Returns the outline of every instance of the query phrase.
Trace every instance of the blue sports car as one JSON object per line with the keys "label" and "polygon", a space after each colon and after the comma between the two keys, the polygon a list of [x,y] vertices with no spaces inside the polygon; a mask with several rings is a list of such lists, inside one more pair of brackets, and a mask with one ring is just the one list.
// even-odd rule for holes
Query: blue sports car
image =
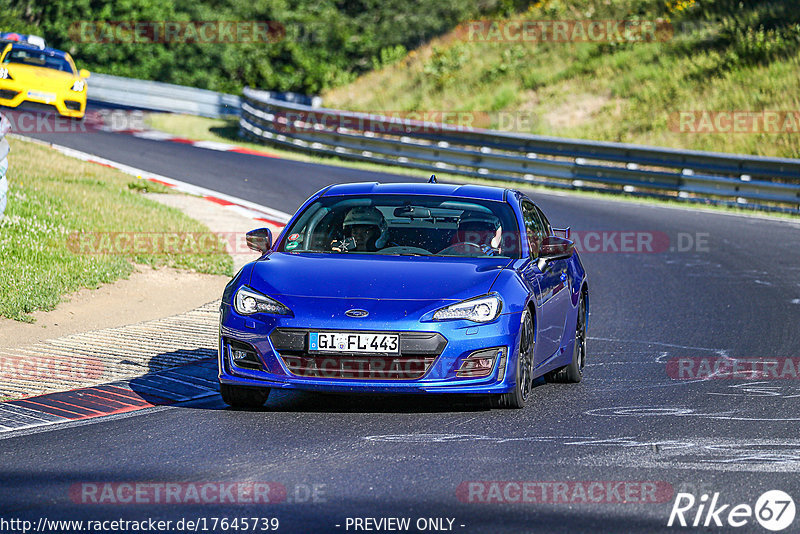
{"label": "blue sports car", "polygon": [[357,183],[329,186],[310,197],[292,218],[274,244],[268,228],[248,232],[247,244],[263,256],[245,266],[227,286],[222,297],[219,354],[219,377],[222,399],[234,408],[263,406],[272,387],[324,392],[489,394],[498,408],[521,408],[530,397],[535,377],[558,382],[580,382],[585,363],[588,290],[586,274],[567,229],[553,229],[541,210],[525,195],[515,190],[484,186],[436,184],[433,176],[430,183],[402,184]]}

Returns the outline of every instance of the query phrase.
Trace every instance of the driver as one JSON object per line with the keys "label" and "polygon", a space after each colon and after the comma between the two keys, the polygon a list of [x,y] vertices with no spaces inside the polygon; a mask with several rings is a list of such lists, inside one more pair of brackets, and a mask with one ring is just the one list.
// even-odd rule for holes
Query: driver
{"label": "driver", "polygon": [[494,214],[471,211],[466,211],[460,216],[458,227],[455,238],[455,243],[471,243],[480,247],[486,255],[493,255],[499,253],[502,241],[502,227],[499,219]]}
{"label": "driver", "polygon": [[370,206],[353,207],[345,217],[343,224],[344,239],[340,241],[334,240],[332,244],[332,250],[341,252],[350,251],[374,252],[386,246],[388,239],[388,226],[382,213],[377,208]]}

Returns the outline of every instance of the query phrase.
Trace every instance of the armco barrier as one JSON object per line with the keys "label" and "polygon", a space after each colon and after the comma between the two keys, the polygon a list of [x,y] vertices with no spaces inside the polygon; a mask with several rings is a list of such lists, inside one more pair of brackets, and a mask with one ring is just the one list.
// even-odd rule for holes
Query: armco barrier
{"label": "armco barrier", "polygon": [[[438,124],[433,132],[425,124],[368,114],[321,108],[320,98],[290,93],[279,93],[245,88],[242,97],[175,85],[94,73],[89,81],[89,100],[122,106],[214,117],[239,115],[241,134],[258,141],[319,154],[493,180],[512,181],[574,189],[598,190],[670,197],[696,202],[721,203],[800,213],[800,160],[695,151],[529,135],[474,128],[467,129]],[[359,128],[358,124],[369,124],[371,128]],[[308,120],[313,115],[324,120]]]}
{"label": "armco barrier", "polygon": [[247,137],[275,145],[349,159],[373,162],[494,180],[513,181],[578,189],[597,189],[672,197],[694,201],[732,204],[800,213],[800,160],[682,150],[614,143],[559,138],[439,125],[432,131],[428,124],[362,113],[319,108],[272,98],[269,93],[244,88],[239,130]]}
{"label": "armco barrier", "polygon": [[183,113],[215,118],[230,115],[239,115],[240,100],[238,96],[171,84],[127,78],[103,74],[93,73],[89,79],[87,97],[91,101],[120,106],[147,110]]}
{"label": "armco barrier", "polygon": [[[138,109],[190,114],[214,118],[239,115],[241,100],[239,96],[172,84],[95,73],[89,78],[87,98],[94,102]],[[292,93],[268,92],[259,92],[264,97],[317,107],[321,104],[321,98]]]}

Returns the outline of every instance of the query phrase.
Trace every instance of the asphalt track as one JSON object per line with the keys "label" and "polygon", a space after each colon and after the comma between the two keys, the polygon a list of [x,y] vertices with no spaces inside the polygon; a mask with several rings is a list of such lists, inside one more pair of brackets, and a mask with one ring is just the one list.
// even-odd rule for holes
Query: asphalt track
{"label": "asphalt track", "polygon": [[[410,517],[412,533],[418,518],[450,518],[455,532],[652,532],[657,531],[768,532],[751,517],[743,527],[666,528],[676,493],[719,494],[719,504],[754,504],[763,491],[779,489],[800,500],[800,381],[789,379],[742,380],[738,379],[676,380],[668,375],[668,361],[681,357],[734,358],[800,357],[800,224],[590,198],[532,193],[555,226],[570,225],[592,249],[598,242],[605,251],[582,253],[590,283],[589,351],[584,381],[577,385],[538,384],[531,404],[521,411],[490,410],[482,400],[441,397],[350,397],[281,392],[272,396],[262,411],[227,410],[218,397],[184,405],[157,408],[0,439],[0,517],[30,519],[182,519],[250,517],[278,517],[283,532],[356,532],[347,518]],[[361,180],[396,181],[405,177],[231,153],[100,132],[37,137],[289,212],[313,192],[330,183]],[[284,485],[287,498],[275,504],[85,504],[69,493],[76,483],[267,481]],[[469,481],[516,481],[568,483],[570,495],[566,503],[548,493],[542,502],[472,502],[482,495],[459,491]],[[620,502],[613,491],[598,495],[601,502],[584,502],[574,488],[587,488],[590,481],[654,481],[661,490],[653,502]],[[656,237],[656,252],[618,252],[620,237],[613,232],[646,232]],[[685,514],[690,526],[698,506]],[[784,532],[797,532],[799,518]]]}

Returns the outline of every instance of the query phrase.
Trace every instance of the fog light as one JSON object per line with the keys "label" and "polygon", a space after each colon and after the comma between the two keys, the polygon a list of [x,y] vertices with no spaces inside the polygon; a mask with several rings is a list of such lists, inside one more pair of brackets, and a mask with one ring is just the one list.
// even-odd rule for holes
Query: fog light
{"label": "fog light", "polygon": [[494,367],[495,362],[498,358],[502,360],[505,354],[505,347],[485,349],[473,353],[463,360],[461,365],[457,373],[457,377],[465,377],[470,378],[485,377],[490,375]]}
{"label": "fog light", "polygon": [[262,365],[254,348],[248,344],[232,339],[226,340],[229,345],[229,352],[233,365],[237,367],[256,370],[262,370]]}
{"label": "fog light", "polygon": [[232,352],[233,359],[236,360],[243,360],[248,359],[248,358],[252,353],[248,351],[238,349],[234,349]]}

